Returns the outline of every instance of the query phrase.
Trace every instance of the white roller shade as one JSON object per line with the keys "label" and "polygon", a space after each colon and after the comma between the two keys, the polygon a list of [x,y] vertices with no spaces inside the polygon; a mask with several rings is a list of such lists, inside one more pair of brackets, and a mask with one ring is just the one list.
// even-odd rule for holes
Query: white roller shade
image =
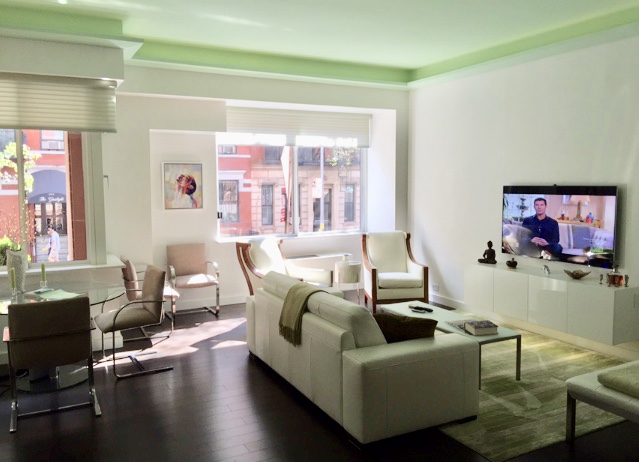
{"label": "white roller shade", "polygon": [[115,132],[115,90],[118,82],[111,80],[76,78],[7,73],[0,73],[0,127],[9,128],[51,129],[73,131]]}
{"label": "white roller shade", "polygon": [[316,146],[325,145],[343,145],[343,140],[354,140],[346,144],[369,148],[370,142],[370,114],[283,110],[259,108],[233,107],[227,107],[227,131],[235,133],[272,134],[286,135],[286,145]]}

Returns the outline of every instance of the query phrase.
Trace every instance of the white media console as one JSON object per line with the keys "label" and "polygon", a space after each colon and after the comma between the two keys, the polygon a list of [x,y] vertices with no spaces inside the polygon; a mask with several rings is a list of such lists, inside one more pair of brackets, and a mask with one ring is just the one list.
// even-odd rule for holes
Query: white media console
{"label": "white media console", "polygon": [[608,345],[614,345],[639,339],[639,287],[607,287],[605,276],[603,284],[599,284],[599,275],[606,270],[594,269],[591,274],[580,280],[571,279],[561,268],[551,268],[551,274],[545,274],[541,267],[520,267],[510,270],[503,261],[494,265],[471,263],[467,265],[465,273],[465,302],[467,309],[493,313]]}

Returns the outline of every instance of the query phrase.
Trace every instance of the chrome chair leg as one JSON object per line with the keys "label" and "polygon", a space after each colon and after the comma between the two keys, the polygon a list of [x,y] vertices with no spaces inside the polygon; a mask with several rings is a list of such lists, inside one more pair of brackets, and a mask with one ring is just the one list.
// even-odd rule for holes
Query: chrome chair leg
{"label": "chrome chair leg", "polygon": [[113,360],[113,373],[117,379],[121,379],[144,375],[152,374],[172,370],[174,366],[166,366],[158,368],[152,369],[145,369],[143,365],[137,359],[134,355],[127,355],[132,362],[138,369],[138,372],[133,372],[125,374],[121,374],[117,372],[116,364],[115,345],[115,330],[112,334]]}

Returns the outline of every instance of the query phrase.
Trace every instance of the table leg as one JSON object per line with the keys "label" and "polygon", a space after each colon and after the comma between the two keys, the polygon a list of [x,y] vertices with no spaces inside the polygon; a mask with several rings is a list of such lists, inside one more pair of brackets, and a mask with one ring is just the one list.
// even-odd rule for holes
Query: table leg
{"label": "table leg", "polygon": [[516,356],[516,380],[518,381],[520,380],[521,372],[521,336],[518,336],[516,340],[517,341]]}
{"label": "table leg", "polygon": [[481,352],[482,346],[483,345],[479,344],[479,361],[478,359],[479,367],[479,374],[478,372],[479,380],[479,389],[481,389],[481,377],[482,373],[481,368]]}

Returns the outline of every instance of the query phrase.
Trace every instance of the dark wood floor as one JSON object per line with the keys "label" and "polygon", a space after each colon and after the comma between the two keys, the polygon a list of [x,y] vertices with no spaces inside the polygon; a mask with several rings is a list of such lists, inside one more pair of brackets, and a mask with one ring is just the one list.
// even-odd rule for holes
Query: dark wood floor
{"label": "dark wood floor", "polygon": [[[362,449],[353,444],[345,432],[292,387],[259,361],[250,357],[245,344],[245,323],[239,323],[236,327],[211,339],[198,339],[195,343],[174,345],[179,355],[148,360],[147,364],[173,363],[174,371],[117,381],[103,368],[96,369],[96,385],[103,415],[96,419],[88,408],[19,420],[17,433],[9,434],[9,400],[6,390],[0,397],[0,461],[187,461],[422,461],[426,460],[477,461],[486,460],[435,429],[429,429],[371,444]],[[639,460],[639,425],[623,423],[579,438],[573,449],[562,443],[519,457],[518,461],[622,461]],[[178,316],[177,327],[197,333],[201,323],[217,322],[212,315],[203,313]],[[220,321],[244,317],[244,304],[223,307]],[[25,408],[47,396],[22,394],[21,405]],[[80,386],[67,391],[69,400],[87,389]],[[165,341],[164,346],[178,340],[177,336]]]}

